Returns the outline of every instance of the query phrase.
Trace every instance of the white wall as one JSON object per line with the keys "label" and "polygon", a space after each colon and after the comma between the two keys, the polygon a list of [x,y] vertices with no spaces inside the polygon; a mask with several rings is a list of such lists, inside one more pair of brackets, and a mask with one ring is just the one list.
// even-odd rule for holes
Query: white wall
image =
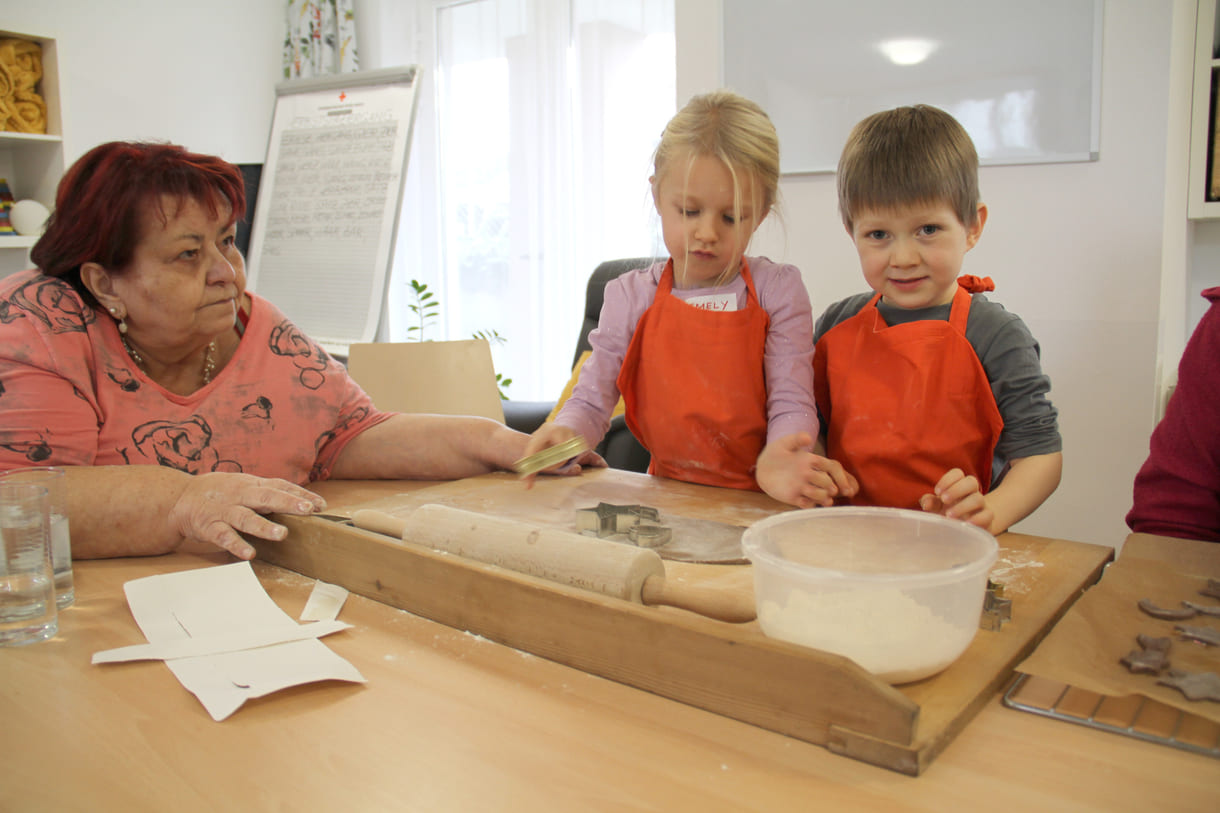
{"label": "white wall", "polygon": [[[990,215],[983,239],[967,258],[966,272],[995,278],[995,298],[1024,319],[1041,344],[1044,367],[1052,379],[1052,399],[1059,409],[1065,449],[1064,479],[1056,494],[1016,530],[1102,544],[1121,545],[1134,474],[1146,456],[1157,388],[1157,346],[1166,187],[1181,188],[1177,177],[1167,180],[1167,143],[1178,111],[1169,111],[1174,4],[1127,0],[1108,0],[1105,7],[1100,160],[1095,162],[982,168],[979,181]],[[865,289],[853,247],[838,218],[833,175],[789,177],[780,185],[785,225],[761,230],[752,250],[801,267],[817,313],[832,301]],[[676,0],[679,103],[720,83],[718,16],[706,0]],[[1174,200],[1184,222],[1184,200]],[[1172,239],[1185,240],[1184,226]]]}
{"label": "white wall", "polygon": [[1194,226],[1191,260],[1191,285],[1188,289],[1188,326],[1196,325],[1209,305],[1204,298],[1198,295],[1199,291],[1211,287],[1220,286],[1220,221],[1198,221]]}
{"label": "white wall", "polygon": [[279,60],[286,30],[282,0],[212,0],[203,4],[173,0],[125,0],[115,3],[63,0],[0,0],[0,28],[57,39],[64,128],[65,161],[69,164],[97,143],[119,139],[149,139],[173,141],[195,151],[219,155],[235,163],[263,163],[273,110],[275,84],[282,79]]}

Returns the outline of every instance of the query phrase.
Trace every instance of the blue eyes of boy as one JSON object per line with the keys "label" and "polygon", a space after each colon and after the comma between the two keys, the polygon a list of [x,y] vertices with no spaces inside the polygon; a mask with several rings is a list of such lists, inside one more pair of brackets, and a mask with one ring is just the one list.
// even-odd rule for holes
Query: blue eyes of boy
{"label": "blue eyes of boy", "polygon": [[[919,227],[916,232],[919,236],[928,237],[932,236],[943,229],[935,224],[926,224]],[[877,241],[888,239],[889,233],[882,229],[874,229],[865,233],[866,239]]]}

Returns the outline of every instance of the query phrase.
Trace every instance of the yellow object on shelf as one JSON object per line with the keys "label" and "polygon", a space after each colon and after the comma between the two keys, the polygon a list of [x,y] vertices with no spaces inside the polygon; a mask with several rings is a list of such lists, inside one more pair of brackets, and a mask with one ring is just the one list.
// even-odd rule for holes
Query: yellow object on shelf
{"label": "yellow object on shelf", "polygon": [[45,134],[47,130],[47,105],[35,89],[43,74],[41,45],[33,41],[16,38],[2,38],[0,42],[0,129],[24,133]]}

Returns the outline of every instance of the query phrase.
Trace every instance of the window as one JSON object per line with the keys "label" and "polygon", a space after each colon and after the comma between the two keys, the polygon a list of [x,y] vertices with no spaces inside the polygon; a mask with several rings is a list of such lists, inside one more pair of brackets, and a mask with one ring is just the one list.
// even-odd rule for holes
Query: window
{"label": "window", "polygon": [[655,254],[661,247],[648,185],[652,151],[676,105],[673,0],[476,0],[465,3],[433,3],[434,18],[420,26],[428,58],[414,57],[427,69],[416,125],[383,338],[404,341],[410,320],[408,280],[419,279],[436,291],[444,312],[426,338],[468,339],[476,331],[497,331],[507,342],[493,350],[497,372],[514,380],[507,394],[517,400],[553,400],[569,376],[589,273],[604,259]]}

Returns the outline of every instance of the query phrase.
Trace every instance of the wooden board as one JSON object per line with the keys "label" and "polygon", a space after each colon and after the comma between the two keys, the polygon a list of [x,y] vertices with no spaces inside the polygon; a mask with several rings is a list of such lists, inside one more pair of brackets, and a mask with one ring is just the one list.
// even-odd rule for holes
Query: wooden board
{"label": "wooden board", "polygon": [[655,549],[663,559],[682,562],[741,564],[746,562],[741,549],[741,537],[745,526],[786,507],[760,493],[742,492],[733,502],[732,518],[700,515],[708,510],[706,494],[693,484],[666,481],[682,488],[657,489],[651,478],[619,477],[620,470],[598,470],[579,477],[542,477],[530,488],[513,475],[505,473],[445,483],[382,497],[372,501],[327,512],[348,517],[358,508],[369,508],[404,517],[422,505],[434,503],[577,533],[576,511],[603,503],[622,505],[648,505],[661,511],[659,523],[672,529],[672,541]]}
{"label": "wooden board", "polygon": [[[1086,586],[1094,582],[1112,551],[1107,547],[1011,534],[1001,537],[1001,565],[1021,564],[1021,579],[1010,577],[1014,619],[996,632],[980,631],[964,655],[939,676],[893,688],[842,657],[766,638],[756,624],[729,625],[668,607],[646,607],[545,582],[490,566],[394,542],[388,538],[323,519],[278,516],[292,531],[282,542],[252,540],[262,560],[339,585],[356,593],[551,660],[828,748],[833,752],[917,776],[1008,678],[1015,663],[1023,657]],[[581,475],[623,488],[647,489],[653,505],[680,504],[716,520],[745,524],[766,512],[767,497],[697,486],[612,469]],[[750,590],[749,567],[671,563],[666,576],[696,583],[733,582],[736,589]],[[490,476],[464,481],[473,489],[503,478]]]}

